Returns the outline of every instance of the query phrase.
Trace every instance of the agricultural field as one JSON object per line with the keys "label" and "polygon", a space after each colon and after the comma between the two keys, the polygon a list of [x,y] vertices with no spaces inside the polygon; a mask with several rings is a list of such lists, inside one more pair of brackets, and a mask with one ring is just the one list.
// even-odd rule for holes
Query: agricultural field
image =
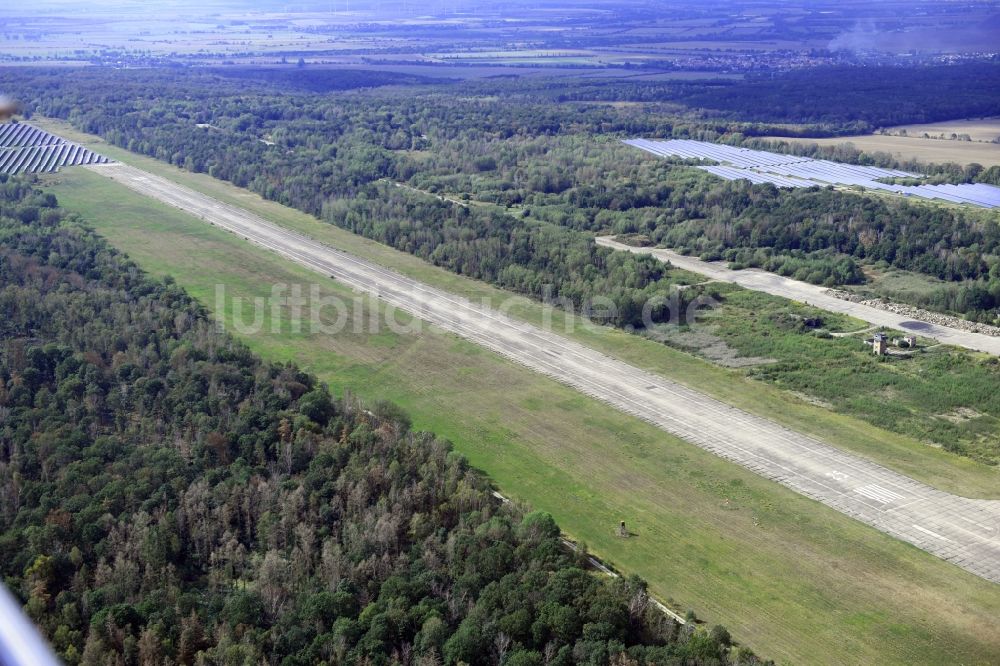
{"label": "agricultural field", "polygon": [[[960,140],[966,135],[971,142],[1000,142],[1000,117],[946,121],[934,123],[905,125],[886,128],[880,133],[895,136],[905,136],[909,138],[927,138],[949,140]],[[952,139],[953,134],[956,138]]]}
{"label": "agricultural field", "polygon": [[914,136],[889,136],[881,134],[830,138],[814,138],[774,137],[790,143],[815,144],[823,146],[834,146],[849,144],[859,150],[867,152],[883,152],[891,155],[898,160],[916,160],[926,163],[939,163],[952,162],[964,165],[973,163],[977,163],[987,167],[1000,165],[1000,144],[983,143],[921,138]]}
{"label": "agricultural field", "polygon": [[[724,621],[739,641],[781,662],[842,663],[939,663],[956,659],[982,663],[998,650],[1000,599],[992,585],[889,538],[550,381],[452,337],[431,332],[415,335],[354,333],[351,324],[337,336],[295,335],[285,323],[243,339],[266,358],[298,361],[340,391],[391,398],[412,414],[416,425],[452,439],[473,464],[489,473],[503,492],[553,514],[570,534],[623,570],[645,575],[655,593],[681,610],[690,607],[710,621]],[[172,275],[208,307],[232,317],[232,297],[218,305],[215,285],[225,284],[231,296],[267,296],[273,284],[311,284],[317,276],[229,235],[83,170],[48,177],[63,206],[77,212],[153,274]],[[601,328],[581,334],[623,353],[695,377],[702,374],[745,392],[737,376],[635,336]],[[499,295],[493,288],[455,276],[331,227],[321,238],[355,253],[366,253],[429,282],[451,285],[454,291]],[[322,225],[304,216],[203,176],[174,174],[264,212],[275,221],[319,231]],[[830,414],[830,432],[855,431],[860,439],[903,446],[900,438]],[[353,317],[365,318],[375,303],[358,304],[335,283],[323,283],[324,293],[345,296]],[[822,418],[823,410],[803,403],[788,410],[805,420]],[[624,541],[614,536],[613,525],[626,515],[636,538]],[[976,466],[957,460],[951,472],[973,482]],[[756,384],[752,392],[770,401],[781,395]]]}
{"label": "agricultural field", "polygon": [[[166,3],[161,0],[131,5],[97,0],[83,16],[64,0],[44,0],[27,8],[5,8],[0,36],[0,60],[13,64],[50,63],[83,63],[114,67],[184,62],[190,64],[273,64],[301,58],[311,64],[361,65],[376,62],[395,67],[436,66],[464,79],[487,63],[516,76],[539,71],[565,75],[570,68],[601,69],[610,77],[678,71],[727,74],[759,68],[792,69],[855,60],[854,45],[877,39],[896,41],[893,52],[911,50],[903,44],[932,25],[963,32],[962,46],[981,40],[979,24],[990,15],[985,8],[942,9],[933,2],[845,3],[712,2],[697,6],[674,3],[664,12],[650,6],[601,0],[584,5],[482,3],[460,0],[415,3],[408,0],[319,0],[299,3],[261,2],[250,8],[234,0]],[[859,19],[879,24],[881,33],[858,29]],[[956,45],[941,42],[939,33],[934,48],[946,52]]]}
{"label": "agricultural field", "polygon": [[42,12],[36,4],[28,11],[5,7],[4,30],[0,31],[3,59],[9,62],[47,60],[109,64],[166,56],[197,60],[237,59],[255,54],[287,52],[308,53],[373,48],[376,39],[360,37],[335,38],[309,30],[317,24],[351,24],[352,16],[342,11],[331,18],[328,11],[290,17],[261,7],[259,12],[249,11],[237,2],[214,0],[205,3],[185,1],[172,3],[157,10],[149,3],[128,7],[118,3],[94,2],[84,16],[70,3],[50,0]]}

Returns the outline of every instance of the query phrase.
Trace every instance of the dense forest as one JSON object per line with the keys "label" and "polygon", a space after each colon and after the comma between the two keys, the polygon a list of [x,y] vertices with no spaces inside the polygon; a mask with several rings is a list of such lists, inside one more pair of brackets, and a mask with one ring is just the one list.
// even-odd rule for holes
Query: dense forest
{"label": "dense forest", "polygon": [[993,63],[982,62],[912,67],[835,66],[793,70],[776,76],[772,74],[751,75],[748,80],[734,83],[719,83],[709,89],[695,88],[676,99],[689,106],[720,111],[734,118],[751,121],[850,125],[854,130],[910,123],[922,123],[995,114],[1000,106],[1000,57]]}
{"label": "dense forest", "polygon": [[0,571],[67,664],[505,664],[757,664],[749,650],[732,646],[727,630],[676,624],[651,606],[643,581],[633,577],[606,582],[581,568],[585,558],[565,549],[550,515],[522,512],[493,498],[487,481],[433,434],[412,432],[405,415],[389,403],[364,406],[348,395],[336,398],[312,377],[289,365],[267,364],[218,330],[200,306],[169,280],[155,282],[25,180],[0,178],[0,554]]}
{"label": "dense forest", "polygon": [[[397,110],[374,103],[331,106],[318,96],[295,98],[238,95],[233,87],[230,96],[218,95],[219,88],[204,87],[215,78],[191,77],[177,93],[185,98],[163,104],[162,88],[152,87],[145,72],[132,85],[116,84],[120,90],[106,100],[110,105],[123,104],[112,116],[81,87],[64,96],[54,90],[32,106],[41,113],[68,116],[88,131],[101,134],[118,145],[230,181],[428,259],[456,271],[538,297],[548,292],[553,298],[568,299],[581,311],[597,296],[615,301],[614,325],[641,325],[641,305],[653,295],[666,293],[671,283],[663,279],[667,267],[653,258],[626,255],[596,246],[589,236],[555,226],[527,226],[505,212],[457,206],[392,186],[407,152],[432,145],[423,128],[446,141],[466,131],[468,120],[449,125],[452,109],[446,100],[439,100],[425,109],[409,102]],[[510,137],[517,123],[511,116],[493,117],[492,110],[482,109],[473,121]],[[38,90],[61,85],[58,78],[45,77]],[[665,307],[653,313],[654,322],[670,315]],[[188,100],[198,91],[198,102]]]}
{"label": "dense forest", "polygon": [[233,79],[252,84],[261,84],[272,88],[319,93],[391,86],[412,85],[449,82],[448,78],[430,77],[386,71],[319,68],[315,67],[306,67],[303,62],[296,64],[295,68],[279,66],[271,67],[248,67],[230,66],[205,68],[204,71],[227,79]]}
{"label": "dense forest", "polygon": [[[1000,303],[1000,270],[994,256],[1000,244],[1000,228],[984,211],[954,209],[864,196],[820,187],[782,192],[771,186],[751,186],[745,181],[721,181],[677,163],[646,156],[614,141],[596,142],[588,137],[515,138],[487,143],[454,141],[440,151],[412,158],[410,183],[429,192],[468,193],[472,199],[518,213],[530,212],[530,218],[585,232],[631,234],[711,260],[725,259],[737,265],[760,267],[821,285],[863,283],[862,263],[881,263],[953,281],[934,304],[989,320]],[[483,169],[475,147],[486,144],[490,159]],[[947,294],[961,294],[966,297],[950,299]]]}
{"label": "dense forest", "polygon": [[[275,92],[263,81],[244,87],[209,73],[91,71],[69,79],[48,69],[4,73],[1,85],[18,93],[31,112],[61,117],[120,146],[232,182],[458,272],[537,297],[546,289],[583,307],[598,294],[614,298],[619,314],[610,324],[636,325],[636,304],[667,288],[663,267],[651,259],[613,253],[593,244],[593,233],[633,233],[702,257],[761,267],[824,286],[864,282],[863,264],[879,263],[956,283],[925,302],[983,321],[994,321],[1000,308],[999,228],[987,212],[892,200],[816,187],[792,192],[720,180],[619,145],[617,138],[640,135],[751,142],[747,123],[709,120],[672,110],[561,102],[521,96],[536,83],[510,83],[512,96],[482,94],[508,84],[495,81],[322,94]],[[991,77],[992,64],[953,71]],[[465,200],[465,204],[441,200],[413,189]],[[991,171],[962,175],[979,181]],[[867,73],[873,86],[884,75]],[[910,94],[919,100],[925,86]]]}
{"label": "dense forest", "polygon": [[[971,62],[942,65],[904,66],[841,65],[749,74],[745,81],[722,77],[695,81],[642,79],[597,79],[555,84],[535,79],[478,82],[475,89],[482,94],[504,94],[546,99],[556,102],[625,102],[662,103],[677,116],[689,116],[718,124],[727,123],[736,131],[757,135],[787,135],[790,131],[803,136],[821,137],[865,133],[879,127],[992,115],[1000,108],[1000,59],[992,62]],[[793,123],[800,127],[790,128],[785,123]]]}

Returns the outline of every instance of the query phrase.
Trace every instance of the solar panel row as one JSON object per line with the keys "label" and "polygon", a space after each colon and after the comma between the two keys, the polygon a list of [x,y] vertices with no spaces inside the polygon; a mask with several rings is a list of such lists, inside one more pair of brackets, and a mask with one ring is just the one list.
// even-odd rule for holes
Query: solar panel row
{"label": "solar panel row", "polygon": [[814,186],[818,184],[793,178],[788,178],[770,174],[756,172],[751,170],[722,166],[699,166],[697,168],[729,180],[748,179],[754,184],[770,183],[780,187],[787,187],[792,188]]}
{"label": "solar panel row", "polygon": [[39,145],[46,145],[64,142],[61,138],[28,124],[22,123],[6,123],[0,125],[0,147],[27,147]]}
{"label": "solar panel row", "polygon": [[70,143],[59,137],[25,123],[0,124],[0,172],[9,174],[54,172],[63,166],[68,166],[109,162],[107,158],[79,145]]}
{"label": "solar panel row", "polygon": [[745,179],[755,184],[771,183],[779,187],[806,187],[816,185],[846,185],[893,192],[908,196],[970,204],[987,208],[1000,207],[1000,188],[983,184],[905,186],[879,182],[879,180],[897,177],[921,178],[919,174],[870,166],[845,164],[824,160],[759,151],[707,142],[688,140],[653,141],[644,139],[634,139],[623,142],[661,157],[708,160],[719,164],[699,168],[727,180]]}
{"label": "solar panel row", "polygon": [[637,139],[624,142],[659,155],[697,159],[707,159],[741,168],[764,170],[785,175],[794,175],[801,170],[815,174],[837,174],[857,178],[876,179],[894,177],[919,177],[918,175],[903,171],[866,166],[846,164],[798,156],[781,154],[691,140],[652,141],[641,139]]}
{"label": "solar panel row", "polygon": [[76,144],[63,143],[63,144],[37,146],[0,150],[0,172],[11,174],[55,172],[62,166],[69,166],[109,162],[107,158]]}

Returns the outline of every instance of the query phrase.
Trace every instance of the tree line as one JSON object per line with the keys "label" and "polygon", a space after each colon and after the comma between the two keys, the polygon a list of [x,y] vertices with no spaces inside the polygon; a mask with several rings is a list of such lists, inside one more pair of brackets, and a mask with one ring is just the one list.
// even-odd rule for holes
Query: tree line
{"label": "tree line", "polygon": [[[978,287],[983,298],[949,300],[969,317],[992,321],[997,314],[997,225],[981,212],[893,201],[815,187],[791,192],[717,179],[616,144],[617,138],[640,134],[742,143],[748,141],[749,124],[694,118],[668,108],[653,110],[555,101],[526,94],[539,83],[493,81],[354,93],[318,94],[274,91],[261,83],[246,90],[211,73],[150,71],[119,73],[95,71],[68,78],[48,69],[2,73],[5,85],[17,87],[29,110],[61,117],[120,146],[223,179],[456,270],[535,297],[544,283],[581,306],[598,295],[613,297],[622,316],[609,323],[637,326],[635,304],[670,287],[653,260],[615,257],[592,243],[593,233],[637,233],[685,252],[773,270],[822,285],[863,283],[862,264],[876,262]],[[443,204],[410,190],[394,191],[385,181],[394,181],[492,206]],[[509,86],[511,95],[483,96]],[[975,178],[992,178],[985,169]]]}

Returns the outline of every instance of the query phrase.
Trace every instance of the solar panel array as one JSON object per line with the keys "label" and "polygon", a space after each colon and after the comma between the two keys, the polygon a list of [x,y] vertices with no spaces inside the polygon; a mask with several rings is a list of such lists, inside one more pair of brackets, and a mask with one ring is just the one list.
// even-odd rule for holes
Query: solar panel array
{"label": "solar panel array", "polygon": [[62,138],[25,123],[0,123],[0,172],[9,174],[54,172],[63,166],[69,166],[110,162],[107,158],[80,145],[68,142]]}
{"label": "solar panel array", "polygon": [[987,208],[1000,207],[1000,188],[986,184],[929,185],[906,186],[877,182],[889,178],[922,178],[919,174],[870,166],[854,165],[691,140],[654,141],[642,139],[634,139],[623,142],[661,157],[708,160],[719,164],[709,166],[703,165],[698,168],[728,180],[746,179],[755,184],[770,183],[778,187],[791,188],[824,185],[858,186],[870,189],[896,192],[903,195],[969,204]]}
{"label": "solar panel array", "polygon": [[61,138],[28,124],[22,123],[5,123],[0,126],[0,148],[15,147],[27,147],[41,145],[46,145],[63,142]]}
{"label": "solar panel array", "polygon": [[734,180],[745,179],[750,180],[752,184],[771,183],[779,187],[813,187],[816,183],[792,177],[786,177],[734,167],[722,166],[702,166],[698,168],[728,180]]}

